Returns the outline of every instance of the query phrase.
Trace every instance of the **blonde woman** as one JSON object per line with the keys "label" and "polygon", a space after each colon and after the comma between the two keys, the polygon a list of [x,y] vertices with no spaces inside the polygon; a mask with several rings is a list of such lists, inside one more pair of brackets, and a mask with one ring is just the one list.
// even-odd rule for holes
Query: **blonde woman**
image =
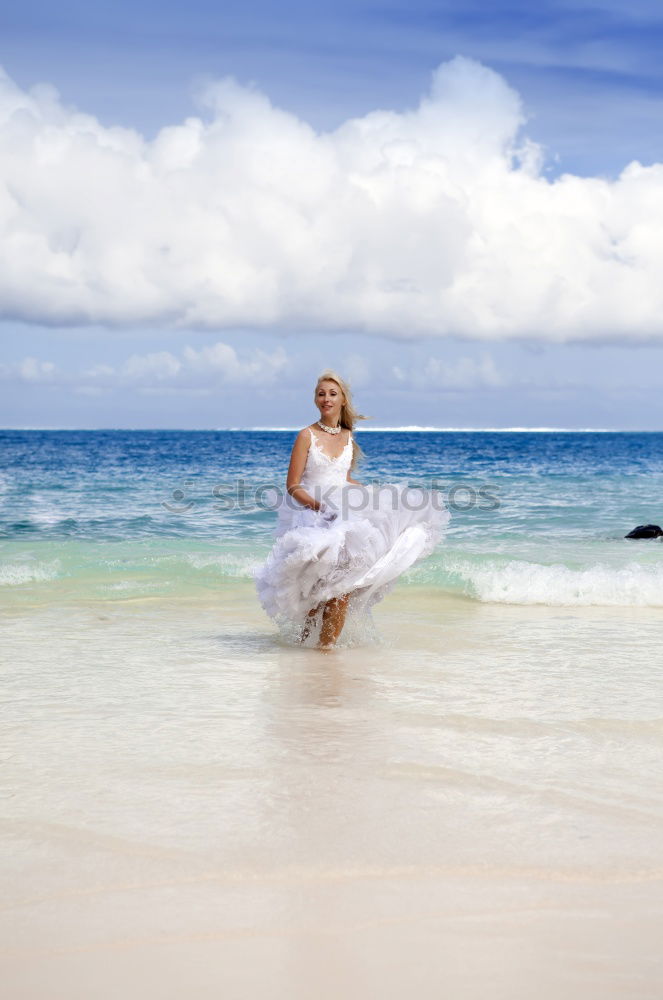
{"label": "blonde woman", "polygon": [[327,369],[317,380],[313,399],[321,417],[298,433],[292,450],[284,499],[279,508],[275,544],[265,563],[254,572],[258,594],[265,611],[279,623],[294,625],[298,641],[325,650],[333,649],[340,637],[349,611],[365,612],[392,588],[398,576],[415,562],[431,553],[441,539],[450,517],[435,494],[398,484],[364,486],[351,476],[362,453],[352,434],[356,422],[367,418],[355,411],[349,385],[336,373]]}

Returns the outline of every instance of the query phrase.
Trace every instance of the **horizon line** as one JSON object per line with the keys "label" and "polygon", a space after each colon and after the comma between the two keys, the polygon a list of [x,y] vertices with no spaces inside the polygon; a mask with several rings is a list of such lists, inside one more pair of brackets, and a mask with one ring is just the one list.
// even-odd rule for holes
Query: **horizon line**
{"label": "horizon line", "polygon": [[[355,431],[397,433],[401,432],[422,433],[432,432],[443,433],[662,433],[663,429],[647,428],[626,429],[622,428],[600,428],[590,427],[572,428],[541,426],[532,427],[522,426],[498,427],[442,427],[422,425],[405,425],[386,427],[355,427]],[[0,427],[0,431],[126,431],[134,432],[145,431],[155,432],[174,431],[185,433],[214,432],[293,432],[301,430],[301,426],[290,426],[270,427],[262,426],[240,427],[207,427],[193,428],[171,427],[91,427],[15,426],[13,427]]]}

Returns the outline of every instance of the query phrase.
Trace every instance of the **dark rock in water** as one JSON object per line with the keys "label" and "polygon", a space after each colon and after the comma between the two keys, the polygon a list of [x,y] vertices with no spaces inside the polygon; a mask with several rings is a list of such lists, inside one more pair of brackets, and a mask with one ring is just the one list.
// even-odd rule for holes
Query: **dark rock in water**
{"label": "dark rock in water", "polygon": [[646,539],[657,538],[663,536],[663,530],[660,526],[651,524],[637,526],[624,537],[632,539]]}

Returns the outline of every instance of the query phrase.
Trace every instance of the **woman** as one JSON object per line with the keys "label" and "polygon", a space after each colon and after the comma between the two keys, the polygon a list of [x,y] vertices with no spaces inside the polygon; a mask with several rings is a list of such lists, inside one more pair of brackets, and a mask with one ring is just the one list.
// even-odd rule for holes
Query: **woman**
{"label": "woman", "polygon": [[348,611],[365,612],[392,588],[400,574],[418,560],[430,554],[440,540],[450,517],[435,494],[398,484],[365,487],[351,476],[362,453],[352,434],[356,420],[368,419],[355,412],[348,383],[330,369],[319,376],[313,397],[321,418],[299,432],[293,446],[287,478],[287,492],[279,509],[275,544],[265,563],[254,572],[260,601],[268,614],[283,625],[296,625],[298,641],[305,642],[317,633],[317,647],[322,650],[333,649],[342,632]]}

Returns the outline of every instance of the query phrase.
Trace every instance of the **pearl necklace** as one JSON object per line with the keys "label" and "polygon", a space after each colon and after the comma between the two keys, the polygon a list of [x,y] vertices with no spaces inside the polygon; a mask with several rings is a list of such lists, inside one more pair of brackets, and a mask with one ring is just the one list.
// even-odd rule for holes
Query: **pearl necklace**
{"label": "pearl necklace", "polygon": [[324,424],[320,421],[317,421],[317,425],[323,430],[328,433],[335,435],[340,433],[341,429],[340,423],[337,427],[331,427]]}

